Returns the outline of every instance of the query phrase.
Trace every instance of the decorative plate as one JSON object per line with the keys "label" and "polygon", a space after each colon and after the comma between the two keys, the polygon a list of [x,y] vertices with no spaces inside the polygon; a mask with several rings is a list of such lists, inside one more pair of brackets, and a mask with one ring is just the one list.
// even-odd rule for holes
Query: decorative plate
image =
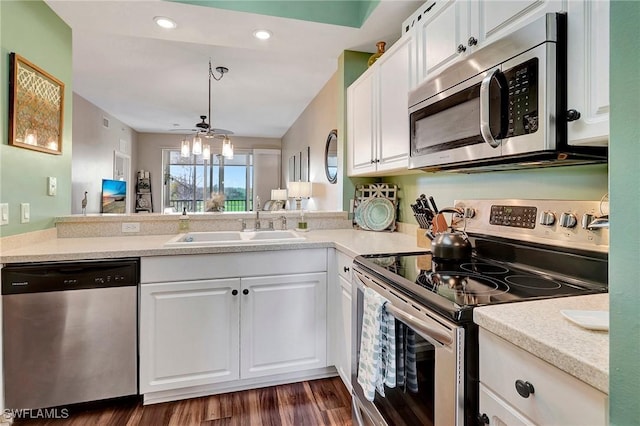
{"label": "decorative plate", "polygon": [[366,205],[363,202],[363,209],[362,218],[366,226],[370,229],[376,231],[381,231],[389,227],[393,223],[395,216],[394,206],[392,202],[385,198],[371,198]]}
{"label": "decorative plate", "polygon": [[365,199],[357,206],[354,212],[354,217],[355,221],[361,229],[366,230],[370,230],[370,229],[365,222],[363,217],[363,213],[366,207],[371,199]]}
{"label": "decorative plate", "polygon": [[584,328],[592,330],[606,331],[609,330],[609,311],[597,311],[575,310],[560,310],[561,314],[570,321]]}

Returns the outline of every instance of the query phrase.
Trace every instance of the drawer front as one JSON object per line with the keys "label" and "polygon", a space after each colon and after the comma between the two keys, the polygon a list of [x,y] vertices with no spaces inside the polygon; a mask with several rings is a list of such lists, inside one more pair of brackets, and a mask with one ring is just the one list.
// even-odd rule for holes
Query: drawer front
{"label": "drawer front", "polygon": [[[481,383],[535,423],[542,425],[584,426],[607,425],[607,395],[522,349],[481,328],[479,338],[480,378]],[[516,390],[515,384],[517,380],[533,384],[534,392],[525,399]]]}
{"label": "drawer front", "polygon": [[513,426],[535,426],[533,423],[512,407],[507,404],[507,403],[480,383],[479,390],[479,399],[480,413],[486,415],[489,420],[489,425],[495,425],[500,426],[504,425]]}
{"label": "drawer front", "polygon": [[351,274],[353,259],[349,256],[341,252],[336,251],[337,255],[338,271],[339,275],[345,279],[350,282],[351,280]]}

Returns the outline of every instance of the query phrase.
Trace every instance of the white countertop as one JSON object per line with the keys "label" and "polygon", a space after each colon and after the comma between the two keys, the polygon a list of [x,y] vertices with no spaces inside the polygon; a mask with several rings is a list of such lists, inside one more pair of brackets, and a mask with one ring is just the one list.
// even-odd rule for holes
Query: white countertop
{"label": "white countertop", "polygon": [[205,247],[165,248],[164,244],[177,235],[160,235],[74,238],[51,238],[0,253],[0,263],[11,263],[45,261],[56,261],[90,259],[152,256],[165,255],[221,253],[228,252],[258,251],[326,247],[334,247],[350,256],[364,254],[421,251],[426,250],[417,246],[415,236],[397,232],[377,232],[348,229],[337,229],[333,230],[314,230],[299,234],[305,237],[307,241],[248,245],[225,245]]}
{"label": "white countertop", "polygon": [[495,305],[474,309],[474,322],[484,328],[607,394],[609,393],[609,335],[607,331],[594,331],[583,328],[568,320],[561,314],[560,310],[592,310],[609,311],[609,294],[604,294],[590,295]]}

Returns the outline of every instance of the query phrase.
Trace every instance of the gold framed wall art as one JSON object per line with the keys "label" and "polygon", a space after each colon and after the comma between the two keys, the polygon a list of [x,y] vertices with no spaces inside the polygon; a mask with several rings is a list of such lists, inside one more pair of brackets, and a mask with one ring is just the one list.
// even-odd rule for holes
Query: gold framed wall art
{"label": "gold framed wall art", "polygon": [[64,83],[16,53],[11,53],[10,57],[9,118],[9,144],[15,146],[58,155],[62,153],[62,135],[64,112]]}

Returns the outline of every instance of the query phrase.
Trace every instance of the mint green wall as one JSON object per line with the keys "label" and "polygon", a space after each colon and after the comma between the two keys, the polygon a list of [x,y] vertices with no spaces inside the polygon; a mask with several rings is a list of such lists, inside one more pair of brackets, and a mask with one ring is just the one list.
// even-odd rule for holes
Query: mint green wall
{"label": "mint green wall", "polygon": [[607,165],[594,165],[592,166],[577,166],[515,171],[491,172],[472,174],[420,173],[408,175],[384,177],[382,181],[398,184],[400,191],[400,222],[416,223],[409,205],[422,193],[434,196],[439,208],[453,205],[454,199],[495,198],[553,199],[580,199],[599,200],[607,191]]}
{"label": "mint green wall", "polygon": [[640,227],[637,222],[640,208],[640,60],[638,26],[640,19],[640,2],[630,1],[612,1],[610,12],[611,57],[610,62],[611,139],[610,150],[610,206],[612,213],[610,240],[610,358],[610,424],[617,426],[640,425],[640,309],[638,304],[640,300],[640,280],[638,276],[638,266],[640,259]]}
{"label": "mint green wall", "polygon": [[[0,78],[2,86],[0,98],[1,131],[0,158],[0,202],[9,203],[10,213],[10,224],[0,227],[0,237],[53,227],[53,217],[70,214],[71,196],[72,75],[72,37],[71,30],[43,1],[0,1]],[[10,52],[16,52],[65,83],[65,93],[62,155],[53,155],[15,147],[8,145],[8,100],[9,56]],[[31,219],[29,224],[20,224],[20,203],[30,203]],[[47,176],[57,177],[58,195],[54,197],[47,196]]]}
{"label": "mint green wall", "polygon": [[171,0],[176,2],[208,7],[245,12],[324,23],[359,28],[379,3],[379,0],[308,0],[302,1],[280,0],[241,0]]}

